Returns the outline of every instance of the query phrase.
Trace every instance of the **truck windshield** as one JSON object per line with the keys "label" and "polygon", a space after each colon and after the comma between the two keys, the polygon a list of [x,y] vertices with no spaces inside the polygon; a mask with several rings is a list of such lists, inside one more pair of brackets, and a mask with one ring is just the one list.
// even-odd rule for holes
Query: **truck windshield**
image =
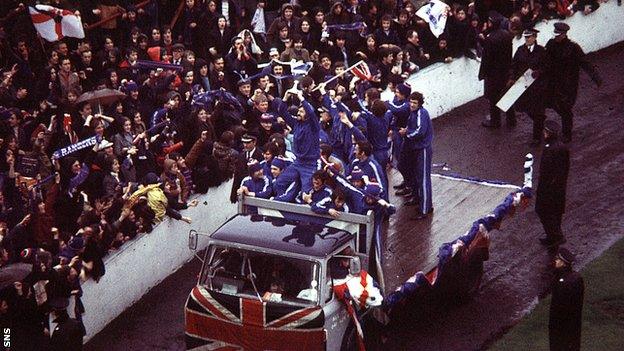
{"label": "truck windshield", "polygon": [[263,301],[298,305],[317,305],[319,293],[318,288],[319,266],[317,262],[269,254],[262,252],[212,245],[209,251],[209,260],[201,283],[210,289],[224,294],[247,298],[262,299]]}

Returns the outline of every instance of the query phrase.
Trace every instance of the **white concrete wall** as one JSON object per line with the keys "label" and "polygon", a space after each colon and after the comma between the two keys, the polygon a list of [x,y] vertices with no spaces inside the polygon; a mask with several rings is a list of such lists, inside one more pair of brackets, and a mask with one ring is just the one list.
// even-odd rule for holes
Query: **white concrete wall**
{"label": "white concrete wall", "polygon": [[[426,68],[411,77],[409,81],[414,91],[419,91],[425,95],[425,106],[433,119],[451,110],[483,95],[483,82],[478,80],[478,72],[480,63],[472,59],[460,58],[448,64],[440,63]],[[617,6],[616,0],[611,0],[607,3],[602,5],[597,11],[586,16],[579,12],[564,21],[571,26],[568,36],[579,44],[586,53],[599,50],[624,40],[624,6]],[[553,20],[540,23],[535,27],[540,31],[538,37],[538,44],[545,45],[553,36],[553,23],[558,22]],[[523,39],[514,39],[514,49],[523,44]],[[603,75],[608,73],[608,67],[598,67]]]}
{"label": "white concrete wall", "polygon": [[[194,197],[199,200],[199,206],[182,211],[183,215],[191,217],[193,221],[191,225],[167,217],[163,222],[156,226],[150,234],[143,234],[134,240],[125,244],[121,250],[106,257],[105,261],[106,273],[97,284],[91,279],[83,284],[83,301],[86,311],[83,317],[87,333],[85,342],[100,331],[112,320],[139,300],[142,296],[193,257],[193,253],[188,247],[188,235],[190,228],[200,232],[211,233],[236,213],[236,205],[231,203],[229,199],[232,181],[228,181],[217,188],[211,188],[208,193]],[[200,245],[207,246],[207,240],[199,240]]]}

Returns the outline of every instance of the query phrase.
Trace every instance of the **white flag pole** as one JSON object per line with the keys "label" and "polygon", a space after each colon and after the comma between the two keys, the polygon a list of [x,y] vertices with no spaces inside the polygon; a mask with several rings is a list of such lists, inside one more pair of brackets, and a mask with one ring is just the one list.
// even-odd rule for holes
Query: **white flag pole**
{"label": "white flag pole", "polygon": [[[348,72],[349,72],[355,67],[359,65],[365,61],[361,60],[355,64],[351,66],[341,73],[337,75],[336,75],[322,83],[320,83],[325,85],[326,85],[342,76]],[[318,86],[311,91],[315,91],[319,89],[320,88],[320,84]]]}

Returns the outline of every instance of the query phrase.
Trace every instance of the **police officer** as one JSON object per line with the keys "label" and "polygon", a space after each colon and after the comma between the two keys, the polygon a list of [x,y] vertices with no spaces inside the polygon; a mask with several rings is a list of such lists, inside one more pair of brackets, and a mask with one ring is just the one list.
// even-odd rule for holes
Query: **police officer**
{"label": "police officer", "polygon": [[546,101],[549,107],[553,108],[562,118],[562,140],[565,144],[571,141],[573,122],[573,117],[572,108],[575,103],[578,91],[579,77],[579,73],[581,68],[585,70],[598,87],[602,84],[602,80],[594,66],[587,60],[585,54],[580,46],[567,37],[567,33],[570,28],[567,24],[560,22],[554,24],[554,31],[555,37],[546,43],[546,72],[548,76],[547,97]]}
{"label": "police officer", "polygon": [[545,109],[543,100],[546,81],[541,74],[544,68],[545,52],[545,48],[536,43],[538,30],[534,29],[527,29],[522,33],[526,43],[518,48],[513,58],[511,67],[510,80],[507,86],[510,86],[525,73],[528,68],[533,71],[532,75],[536,80],[522,95],[513,107],[521,111],[526,112],[533,121],[533,132],[531,146],[537,146],[541,143],[544,123],[545,119]]}
{"label": "police officer", "polygon": [[552,297],[550,309],[549,324],[549,336],[550,350],[555,351],[564,350],[569,351],[580,350],[582,316],[582,312],[584,297],[584,282],[582,276],[571,268],[575,258],[573,254],[565,248],[561,247],[554,259],[555,273],[555,277],[552,288]]}
{"label": "police officer", "polygon": [[80,322],[74,319],[70,318],[66,310],[69,304],[68,297],[52,297],[49,302],[51,309],[48,320],[50,337],[48,350],[53,351],[78,351],[82,349],[84,331]]}
{"label": "police officer", "polygon": [[559,130],[560,128],[557,122],[549,120],[545,122],[543,135],[546,143],[541,158],[539,179],[536,194],[535,210],[538,215],[546,233],[546,237],[539,240],[543,245],[554,246],[566,242],[561,229],[562,216],[565,210],[566,189],[569,166],[569,151],[567,147],[558,141]]}
{"label": "police officer", "polygon": [[[488,24],[490,31],[483,43],[484,50],[478,76],[479,80],[484,80],[484,93],[489,102],[490,118],[482,122],[482,126],[489,128],[497,128],[501,126],[500,115],[500,109],[495,105],[501,97],[502,97],[509,79],[509,74],[512,58],[512,34],[505,29],[501,28],[502,16],[494,11],[489,12]],[[506,114],[507,125],[515,127],[516,121],[514,109],[509,109]]]}
{"label": "police officer", "polygon": [[402,152],[407,154],[410,170],[409,186],[412,190],[414,196],[411,201],[406,202],[407,205],[418,205],[416,220],[420,220],[426,218],[429,214],[433,212],[432,202],[431,179],[432,153],[433,127],[427,110],[423,108],[424,98],[420,92],[414,92],[409,96],[410,112],[406,127],[399,130],[399,134],[404,137],[404,144]]}

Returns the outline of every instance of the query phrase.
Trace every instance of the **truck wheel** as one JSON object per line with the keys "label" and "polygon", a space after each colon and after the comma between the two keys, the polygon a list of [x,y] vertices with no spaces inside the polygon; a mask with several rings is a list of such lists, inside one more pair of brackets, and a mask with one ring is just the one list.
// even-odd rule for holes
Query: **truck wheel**
{"label": "truck wheel", "polygon": [[372,313],[368,313],[364,318],[363,324],[362,326],[365,339],[365,346],[367,351],[372,351],[381,350],[381,343],[383,330],[384,326],[373,317]]}
{"label": "truck wheel", "polygon": [[[380,349],[382,329],[383,327],[370,313],[364,317],[361,325],[364,336],[364,342],[367,351],[374,351]],[[355,351],[359,350],[357,331],[352,321],[349,325],[344,335],[341,347],[341,351]]]}
{"label": "truck wheel", "polygon": [[483,263],[473,266],[468,277],[467,292],[467,296],[472,299],[478,293],[484,272],[483,269]]}
{"label": "truck wheel", "polygon": [[340,350],[343,351],[358,351],[358,347],[357,332],[355,326],[351,320],[348,326],[343,337],[343,338]]}

